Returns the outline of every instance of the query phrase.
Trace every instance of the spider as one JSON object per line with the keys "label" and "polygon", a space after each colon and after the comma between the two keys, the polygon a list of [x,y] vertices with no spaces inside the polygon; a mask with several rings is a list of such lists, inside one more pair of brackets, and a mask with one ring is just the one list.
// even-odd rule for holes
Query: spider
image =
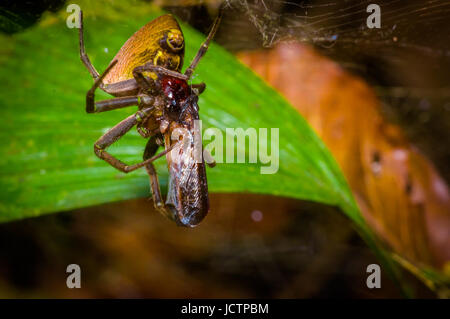
{"label": "spider", "polygon": [[[211,30],[186,71],[181,73],[184,55],[184,37],[179,25],[172,15],[166,14],[148,23],[128,39],[102,74],[98,73],[90,61],[85,49],[83,33],[83,16],[81,10],[79,32],[80,58],[94,79],[94,84],[86,95],[86,113],[98,113],[131,106],[138,106],[138,111],[129,116],[109,130],[94,143],[94,151],[97,156],[122,172],[128,173],[144,166],[149,176],[155,208],[180,226],[193,227],[199,224],[209,211],[209,203],[205,164],[205,160],[212,167],[215,163],[210,154],[201,150],[200,160],[195,160],[194,154],[197,150],[194,141],[200,134],[194,123],[199,119],[198,96],[207,88],[204,83],[189,85],[188,81],[191,77],[197,65],[208,49],[210,43],[219,26],[222,14],[221,8]],[[148,139],[143,156],[143,161],[137,164],[129,165],[110,154],[106,149],[132,129],[135,125],[140,136]],[[169,173],[168,194],[165,204],[162,199],[158,178],[153,162],[166,154]],[[98,87],[116,98],[95,102],[95,92]],[[177,130],[183,130],[187,133],[174,140]],[[158,148],[164,145],[165,149],[156,155]]]}

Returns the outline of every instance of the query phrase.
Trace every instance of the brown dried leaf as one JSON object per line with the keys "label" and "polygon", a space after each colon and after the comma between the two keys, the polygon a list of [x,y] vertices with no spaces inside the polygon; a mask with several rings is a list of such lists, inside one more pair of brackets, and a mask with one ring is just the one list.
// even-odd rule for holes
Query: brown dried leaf
{"label": "brown dried leaf", "polygon": [[240,59],[284,95],[308,121],[330,149],[341,167],[347,179],[368,223],[392,248],[395,252],[418,265],[430,265],[443,269],[450,261],[450,206],[448,186],[439,175],[431,162],[414,148],[405,137],[400,128],[384,121],[379,111],[380,103],[371,88],[360,79],[344,71],[339,65],[316,53],[312,48],[296,43],[281,43],[271,50],[242,53],[238,55]]}

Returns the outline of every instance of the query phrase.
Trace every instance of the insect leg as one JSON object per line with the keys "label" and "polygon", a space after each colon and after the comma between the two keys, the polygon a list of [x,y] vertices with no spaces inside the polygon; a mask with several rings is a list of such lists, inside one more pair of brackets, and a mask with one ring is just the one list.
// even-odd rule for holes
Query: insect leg
{"label": "insect leg", "polygon": [[83,14],[81,10],[80,11],[80,15],[79,17],[80,21],[79,36],[80,56],[81,60],[89,71],[94,79],[95,80],[99,77],[99,73],[97,72],[95,68],[90,61],[90,60],[85,50],[84,42],[83,27]]}
{"label": "insect leg", "polygon": [[195,91],[196,95],[200,95],[201,94],[205,91],[206,87],[206,84],[202,82],[203,83],[193,84],[192,83],[191,88]]}
{"label": "insect leg", "polygon": [[204,159],[208,166],[212,168],[216,166],[216,162],[214,158],[212,156],[208,150],[203,149],[203,153]]}
{"label": "insect leg", "polygon": [[125,171],[123,172],[127,173],[135,170],[139,168],[143,167],[161,157],[165,155],[171,151],[176,147],[177,147],[180,142],[177,142],[163,151],[156,155],[144,161],[143,162],[128,166],[125,167]]}
{"label": "insect leg", "polygon": [[200,60],[207,51],[210,43],[216,32],[219,26],[223,13],[223,7],[221,7],[212,27],[207,37],[203,43],[202,44],[196,55],[190,65],[186,70],[184,74],[185,75],[189,78],[190,78]]}

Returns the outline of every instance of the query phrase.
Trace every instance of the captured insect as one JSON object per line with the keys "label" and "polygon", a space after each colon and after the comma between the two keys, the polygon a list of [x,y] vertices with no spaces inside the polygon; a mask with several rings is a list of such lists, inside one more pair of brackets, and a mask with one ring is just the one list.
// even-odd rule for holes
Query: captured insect
{"label": "captured insect", "polygon": [[[145,166],[149,176],[154,204],[157,210],[181,226],[193,227],[199,224],[209,211],[209,203],[205,161],[212,167],[215,163],[210,154],[204,152],[200,142],[200,157],[194,156],[198,150],[194,140],[201,133],[196,130],[195,121],[199,120],[198,95],[205,91],[205,83],[188,85],[188,82],[200,60],[206,52],[218,28],[222,14],[221,8],[211,30],[184,74],[181,71],[184,55],[184,37],[181,29],[174,17],[168,14],[159,17],[145,25],[126,41],[104,72],[100,75],[89,60],[85,50],[83,34],[83,17],[80,11],[80,27],[79,32],[80,58],[94,79],[94,83],[86,96],[86,113],[103,112],[131,106],[138,106],[138,111],[114,126],[95,142],[94,151],[97,156],[125,174]],[[135,126],[142,137],[149,139],[146,145],[142,162],[128,166],[105,150]],[[168,194],[165,204],[162,199],[157,175],[153,162],[166,154],[169,173]],[[97,87],[116,98],[96,102],[94,95]],[[159,146],[164,146],[164,150],[157,154]],[[177,135],[177,129],[186,133]]]}

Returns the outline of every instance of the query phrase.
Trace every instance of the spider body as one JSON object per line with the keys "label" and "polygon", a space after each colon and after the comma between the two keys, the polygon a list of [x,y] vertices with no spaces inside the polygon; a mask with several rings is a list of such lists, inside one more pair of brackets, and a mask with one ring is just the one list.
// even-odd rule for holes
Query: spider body
{"label": "spider body", "polygon": [[[160,212],[181,226],[194,227],[206,216],[209,210],[209,203],[204,154],[208,165],[213,166],[214,162],[209,155],[203,152],[199,130],[195,122],[199,119],[198,96],[206,88],[204,83],[189,85],[188,81],[199,61],[206,51],[219,23],[221,14],[221,9],[210,33],[185,73],[180,73],[184,56],[184,37],[176,20],[170,15],[164,15],[148,23],[127,40],[105,71],[100,75],[92,65],[84,49],[82,14],[80,12],[80,58],[94,78],[94,83],[86,96],[86,113],[98,113],[135,105],[139,107],[137,112],[128,117],[112,128],[94,144],[94,151],[97,156],[122,172],[127,173],[144,166],[149,174],[153,198],[155,206]],[[142,162],[132,165],[127,165],[106,151],[106,148],[124,135],[135,125],[141,137],[149,139],[145,149]],[[168,193],[166,203],[162,199],[157,174],[152,162],[165,155],[167,159],[169,174]],[[117,98],[96,102],[94,94],[97,87]],[[155,155],[160,146],[164,146],[165,150]]]}
{"label": "spider body", "polygon": [[184,56],[184,37],[181,29],[178,23],[172,15],[166,14],[151,21],[145,25],[131,36],[123,45],[113,59],[118,62],[105,77],[103,83],[107,86],[111,84],[126,80],[133,79],[133,69],[150,62],[155,65],[158,65],[170,70],[181,72]]}

